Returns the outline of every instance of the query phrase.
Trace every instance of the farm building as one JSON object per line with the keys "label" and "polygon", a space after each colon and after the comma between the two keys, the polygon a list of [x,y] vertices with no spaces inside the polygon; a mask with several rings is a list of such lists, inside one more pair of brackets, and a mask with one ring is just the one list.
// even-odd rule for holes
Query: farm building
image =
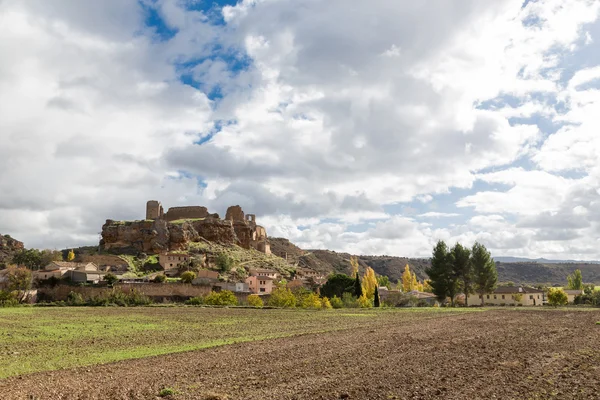
{"label": "farm building", "polygon": [[[544,291],[538,289],[520,286],[500,286],[491,293],[483,295],[484,305],[510,305],[537,306],[543,305],[545,298]],[[468,305],[481,305],[481,296],[478,294],[470,294],[468,297]]]}

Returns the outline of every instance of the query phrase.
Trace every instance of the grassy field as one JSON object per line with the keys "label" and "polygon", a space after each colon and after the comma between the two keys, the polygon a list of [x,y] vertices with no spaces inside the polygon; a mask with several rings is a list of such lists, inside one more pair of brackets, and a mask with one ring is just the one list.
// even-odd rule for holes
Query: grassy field
{"label": "grassy field", "polygon": [[361,326],[384,319],[391,323],[458,313],[476,312],[481,310],[414,309],[406,310],[383,309],[377,310],[348,309],[323,311],[239,309],[220,309],[184,307],[106,308],[69,307],[65,308],[0,308],[0,379],[33,372],[54,370],[199,349],[234,343],[246,342],[304,334],[342,330]]}

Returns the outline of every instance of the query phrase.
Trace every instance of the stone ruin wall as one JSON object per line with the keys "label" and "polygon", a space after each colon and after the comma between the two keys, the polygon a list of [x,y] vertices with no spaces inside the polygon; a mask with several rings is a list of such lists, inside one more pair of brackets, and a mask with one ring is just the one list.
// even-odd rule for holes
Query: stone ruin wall
{"label": "stone ruin wall", "polygon": [[189,206],[185,207],[172,207],[168,209],[167,213],[164,214],[163,218],[167,221],[172,221],[182,219],[190,219],[207,218],[209,215],[207,208],[202,206]]}

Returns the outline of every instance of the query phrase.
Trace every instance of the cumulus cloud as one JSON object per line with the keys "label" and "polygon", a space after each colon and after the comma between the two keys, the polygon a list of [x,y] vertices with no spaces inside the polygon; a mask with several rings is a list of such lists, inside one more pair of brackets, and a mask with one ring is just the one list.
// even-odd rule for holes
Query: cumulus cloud
{"label": "cumulus cloud", "polygon": [[583,49],[596,46],[587,28],[597,21],[600,4],[594,1],[541,0],[524,4],[522,0],[403,2],[376,0],[349,8],[344,0],[311,1],[300,6],[293,0],[246,0],[221,8],[200,9],[197,2],[174,0],[110,1],[90,7],[68,0],[52,2],[6,0],[0,3],[0,53],[14,62],[0,64],[0,192],[0,230],[24,239],[29,246],[69,246],[94,243],[104,218],[141,218],[145,201],[154,197],[165,205],[202,204],[221,214],[230,203],[256,213],[272,235],[285,236],[307,248],[327,248],[364,253],[427,256],[436,240],[483,242],[500,255],[600,258],[591,249],[600,230],[597,157],[600,147],[594,130],[598,123],[598,66],[577,57]]}

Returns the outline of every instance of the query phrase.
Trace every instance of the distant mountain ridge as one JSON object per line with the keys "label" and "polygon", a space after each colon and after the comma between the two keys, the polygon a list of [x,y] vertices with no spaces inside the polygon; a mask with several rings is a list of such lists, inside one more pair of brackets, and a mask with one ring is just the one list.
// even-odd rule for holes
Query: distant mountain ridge
{"label": "distant mountain ridge", "polygon": [[566,264],[570,263],[581,264],[600,264],[600,261],[596,260],[589,261],[579,260],[553,260],[542,258],[533,259],[521,257],[500,256],[498,257],[493,257],[495,261],[499,262],[516,263],[529,263],[554,264]]}

